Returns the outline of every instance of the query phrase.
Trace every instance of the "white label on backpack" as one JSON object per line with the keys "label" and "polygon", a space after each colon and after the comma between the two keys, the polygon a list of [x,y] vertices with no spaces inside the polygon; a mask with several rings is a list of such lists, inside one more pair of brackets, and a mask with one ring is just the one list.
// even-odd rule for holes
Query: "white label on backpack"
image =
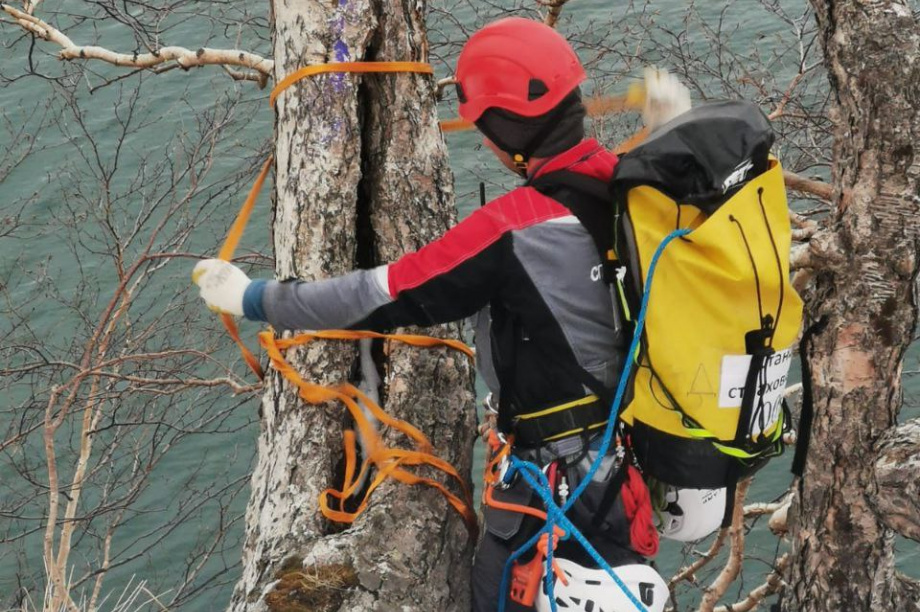
{"label": "white label on backpack", "polygon": [[[762,409],[757,408],[761,406],[760,397],[755,402],[750,425],[750,434],[755,435],[772,427],[779,417],[792,358],[792,348],[772,354],[765,367],[765,379],[758,387],[762,386]],[[719,408],[740,408],[742,403],[744,388],[751,361],[751,355],[724,355],[722,361],[719,394]]]}

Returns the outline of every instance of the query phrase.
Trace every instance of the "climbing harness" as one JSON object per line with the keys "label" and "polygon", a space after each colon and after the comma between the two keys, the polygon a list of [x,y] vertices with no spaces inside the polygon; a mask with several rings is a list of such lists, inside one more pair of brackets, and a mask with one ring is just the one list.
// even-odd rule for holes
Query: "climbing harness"
{"label": "climbing harness", "polygon": [[[631,359],[627,361],[619,381],[606,426],[598,448],[596,458],[581,481],[561,507],[554,501],[554,491],[539,466],[531,462],[522,460],[510,454],[510,445],[507,451],[509,466],[504,476],[506,483],[517,476],[522,477],[542,501],[546,509],[546,524],[531,538],[511,554],[504,567],[500,589],[499,612],[504,612],[513,567],[519,558],[531,550],[543,536],[555,537],[557,528],[561,528],[565,534],[563,540],[573,536],[594,561],[613,581],[638,612],[650,612],[637,595],[631,591],[615,571],[565,515],[589,485],[607,455],[614,437],[617,419],[634,363]],[[690,229],[680,229],[672,232],[660,243],[651,261],[632,340],[628,354],[633,355],[638,349],[645,323],[652,283],[658,261],[665,249],[673,240],[689,235]],[[553,567],[553,547],[547,545],[544,576],[544,591],[553,612],[557,610],[554,593],[556,571]]]}
{"label": "climbing harness", "polygon": [[[346,428],[343,434],[345,465],[342,489],[328,489],[321,494],[319,501],[320,510],[325,517],[335,522],[352,523],[366,508],[371,495],[388,477],[408,485],[424,485],[438,490],[463,519],[471,538],[475,540],[478,534],[478,522],[472,507],[471,495],[465,480],[450,463],[434,455],[431,443],[423,433],[408,423],[390,416],[367,395],[351,384],[328,387],[305,381],[284,358],[284,351],[293,347],[306,345],[317,339],[351,341],[371,338],[403,343],[412,346],[427,348],[447,347],[473,358],[471,349],[457,340],[402,334],[383,334],[365,331],[330,330],[321,332],[299,334],[289,338],[278,338],[271,330],[259,333],[260,344],[265,350],[273,367],[298,390],[299,395],[306,403],[317,404],[338,399],[346,406],[361,436],[365,453],[361,466],[357,468],[357,453],[355,431]],[[300,80],[318,74],[345,72],[359,73],[403,72],[432,73],[430,65],[418,62],[342,62],[305,67],[289,75],[276,86],[269,97],[273,107],[280,93]],[[226,238],[218,257],[227,261],[231,259],[249,220],[256,200],[273,162],[271,155],[265,162]],[[231,315],[221,314],[221,320],[241,352],[246,362],[260,380],[264,378],[264,373],[258,360],[241,340],[237,326]],[[403,434],[413,445],[414,449],[387,448],[362,406],[382,424]],[[438,481],[411,473],[404,466],[428,466],[458,483],[461,495],[456,495]],[[363,489],[363,495],[354,511],[345,511],[345,502]],[[363,486],[372,464],[378,471],[368,486]],[[330,503],[330,497],[338,502]]]}
{"label": "climbing harness", "polygon": [[606,425],[609,411],[607,406],[603,404],[598,396],[592,394],[580,399],[564,403],[532,412],[520,413],[513,417],[513,430],[518,444],[527,447],[539,447],[549,442],[596,430]]}

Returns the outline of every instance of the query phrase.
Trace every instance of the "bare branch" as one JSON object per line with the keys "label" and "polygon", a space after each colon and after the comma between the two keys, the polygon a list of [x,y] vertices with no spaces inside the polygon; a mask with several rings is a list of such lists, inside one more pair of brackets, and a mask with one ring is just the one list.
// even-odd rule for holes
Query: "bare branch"
{"label": "bare branch", "polygon": [[805,269],[810,269],[814,267],[814,261],[813,254],[807,243],[806,244],[794,245],[791,251],[790,260],[790,269],[793,271],[797,271]]}
{"label": "bare branch", "polygon": [[832,201],[834,194],[834,187],[830,184],[805,178],[790,171],[783,172],[786,187],[791,190],[818,197],[828,202]]}
{"label": "bare branch", "polygon": [[785,535],[788,531],[788,512],[791,506],[794,496],[794,492],[795,488],[793,487],[793,494],[787,497],[785,503],[772,514],[768,522],[768,527],[774,535],[781,536]]}
{"label": "bare branch", "polygon": [[42,20],[3,3],[2,9],[14,18],[19,25],[26,30],[47,41],[55,43],[62,47],[59,56],[62,60],[89,59],[96,59],[113,65],[147,69],[173,62],[184,69],[208,65],[237,66],[254,70],[264,75],[266,79],[271,76],[274,62],[252,53],[235,49],[220,49],[200,48],[196,51],[181,47],[173,46],[162,47],[154,53],[134,54],[119,53],[97,46],[78,46],[65,34]]}
{"label": "bare branch", "polygon": [[749,504],[744,507],[744,514],[745,518],[750,518],[770,515],[769,526],[772,532],[776,535],[782,535],[786,530],[786,516],[795,494],[795,488],[791,487],[790,489],[779,501],[770,503],[759,503]]}
{"label": "bare branch", "polygon": [[794,90],[805,74],[804,72],[799,72],[792,81],[786,91],[785,91],[782,99],[774,111],[769,114],[768,117],[771,121],[779,118],[783,116],[785,108],[789,101]]}
{"label": "bare branch", "polygon": [[241,71],[232,69],[225,65],[221,67],[233,80],[240,81],[249,81],[259,83],[260,90],[266,87],[269,75],[267,74],[256,71]]}
{"label": "bare branch", "polygon": [[765,583],[755,589],[743,600],[734,604],[726,606],[719,606],[714,609],[714,612],[748,612],[756,608],[765,598],[778,592],[783,584],[783,573],[791,561],[791,556],[786,552],[777,562],[773,571],[769,575]]}
{"label": "bare branch", "polygon": [[668,585],[672,593],[679,582],[686,580],[692,582],[696,582],[696,573],[715,558],[723,546],[728,534],[728,528],[721,528],[708,551],[690,565],[680,569],[676,575],[670,579]]}
{"label": "bare branch", "polygon": [[891,430],[880,443],[880,453],[875,465],[878,494],[873,496],[873,503],[881,520],[891,529],[906,537],[920,541],[920,464],[920,419],[913,419]]}
{"label": "bare branch", "polygon": [[447,78],[441,79],[437,82],[436,89],[436,99],[441,100],[443,96],[444,89],[451,85],[456,85],[459,81],[454,77]]}
{"label": "bare branch", "polygon": [[234,395],[256,392],[263,389],[262,383],[247,385],[242,385],[228,378],[224,377],[209,379],[183,378],[150,378],[119,374],[114,372],[96,371],[92,373],[96,376],[156,387],[171,387],[176,386],[184,389],[198,387],[210,388],[217,387],[229,387]]}
{"label": "bare branch", "polygon": [[544,19],[545,24],[551,27],[555,27],[563,7],[569,0],[554,0],[550,2],[540,2],[539,3],[549,7],[549,10]]}
{"label": "bare branch", "polygon": [[730,537],[731,546],[728,561],[719,575],[706,590],[697,612],[714,612],[715,606],[738,575],[742,567],[745,537],[744,532],[745,524],[743,502],[753,479],[749,478],[738,482],[735,497],[735,503],[731,525],[728,530]]}
{"label": "bare branch", "polygon": [[752,518],[767,515],[772,515],[773,513],[781,508],[784,502],[780,501],[781,502],[760,502],[746,505],[744,508],[744,516],[747,518]]}

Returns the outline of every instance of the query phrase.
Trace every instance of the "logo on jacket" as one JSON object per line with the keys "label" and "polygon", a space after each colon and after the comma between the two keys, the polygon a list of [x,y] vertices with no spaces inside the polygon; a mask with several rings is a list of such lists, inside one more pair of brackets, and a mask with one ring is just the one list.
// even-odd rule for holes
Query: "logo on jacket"
{"label": "logo on jacket", "polygon": [[598,265],[591,268],[590,273],[590,277],[592,281],[596,282],[601,280],[603,275],[603,265]]}

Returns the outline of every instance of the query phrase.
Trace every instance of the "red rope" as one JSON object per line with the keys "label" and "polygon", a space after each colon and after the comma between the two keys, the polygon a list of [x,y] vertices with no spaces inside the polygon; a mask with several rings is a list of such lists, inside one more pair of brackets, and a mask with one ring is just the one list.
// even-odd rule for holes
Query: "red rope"
{"label": "red rope", "polygon": [[659,546],[659,537],[652,518],[652,507],[648,489],[640,473],[633,465],[628,465],[627,480],[622,488],[622,493],[625,511],[630,523],[630,538],[632,546],[636,551],[645,556],[652,557],[657,554]]}

